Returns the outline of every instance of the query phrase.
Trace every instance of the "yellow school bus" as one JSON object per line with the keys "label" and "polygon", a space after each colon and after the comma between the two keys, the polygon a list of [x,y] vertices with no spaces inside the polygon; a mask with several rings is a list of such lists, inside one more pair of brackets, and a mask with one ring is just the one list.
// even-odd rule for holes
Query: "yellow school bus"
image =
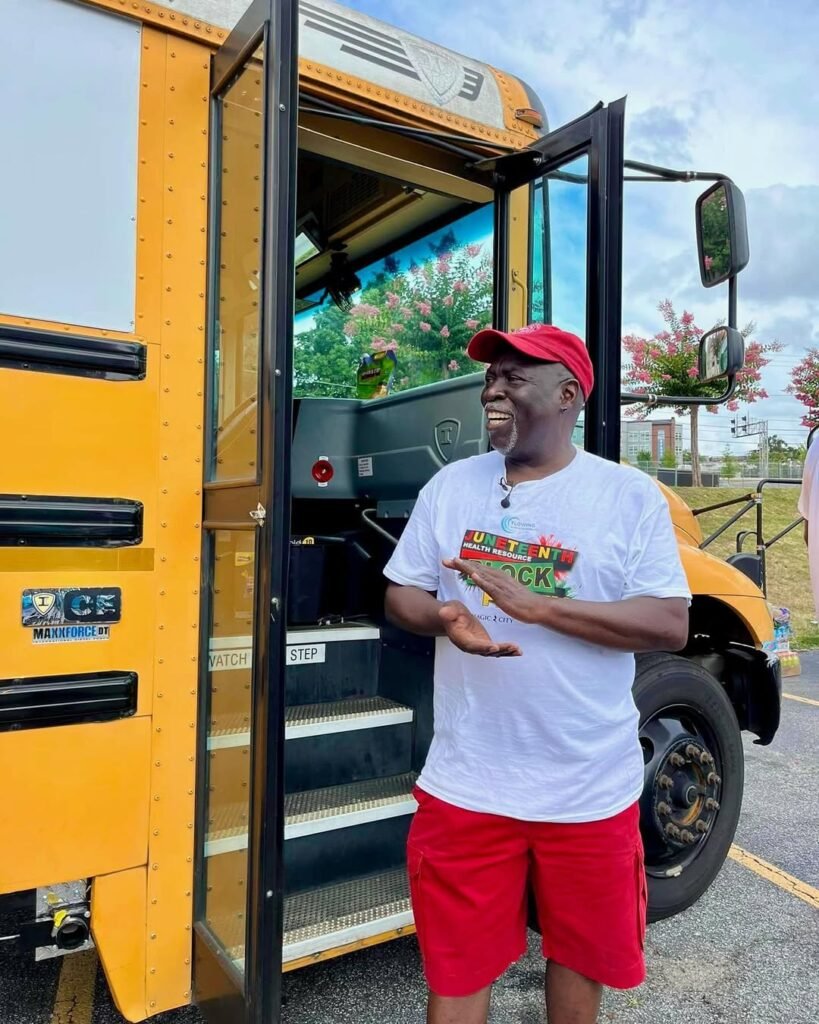
{"label": "yellow school bus", "polygon": [[[619,458],[620,365],[623,178],[677,182],[698,176],[626,161],[623,152],[624,100],[602,105],[564,126],[552,127],[539,100],[522,80],[327,0],[256,0],[250,5],[212,0],[21,0],[3,5],[4,56],[0,82],[10,105],[0,177],[0,436],[4,437],[0,492],[0,779],[0,892],[31,903],[19,941],[48,954],[96,946],[116,1005],[131,1022],[196,1000],[213,1020],[278,1021],[282,972],[393,938],[413,929],[403,860],[414,783],[432,734],[432,646],[384,623],[382,568],[422,485],[444,464],[487,449],[478,396],[482,374],[463,354],[465,340],[479,325],[555,321],[586,338],[597,378],[577,442],[603,457]],[[780,695],[771,621],[762,593],[746,574],[704,552],[695,516],[666,490],[693,596],[690,640],[684,652],[638,658],[635,688],[646,768],[642,813],[652,916],[665,917],[689,907],[713,880],[734,836],[743,787],[742,729],[769,743],[778,728]],[[697,208],[702,285],[729,283],[728,326],[704,340],[699,372],[726,401],[743,358],[736,326],[736,276],[748,260],[741,192],[726,177],[708,174]]]}

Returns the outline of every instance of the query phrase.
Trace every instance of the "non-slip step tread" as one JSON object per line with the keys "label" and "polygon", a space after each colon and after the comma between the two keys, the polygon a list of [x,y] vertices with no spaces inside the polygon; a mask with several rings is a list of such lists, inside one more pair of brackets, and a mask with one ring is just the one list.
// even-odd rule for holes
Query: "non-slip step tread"
{"label": "non-slip step tread", "polygon": [[[285,739],[297,739],[312,736],[379,727],[411,722],[413,718],[413,709],[379,696],[352,697],[345,700],[289,706],[286,710]],[[238,746],[244,746],[250,744],[250,727],[247,712],[220,715],[208,738],[209,750]]]}
{"label": "non-slip step tread", "polygon": [[412,709],[398,703],[379,696],[349,698],[339,701],[289,706],[286,710],[286,726],[291,727],[330,723],[342,723],[351,719],[374,720],[384,717],[403,716],[402,720],[410,721],[412,717]]}
{"label": "non-slip step tread", "polygon": [[[346,945],[352,942],[411,926],[413,922],[407,874],[403,867],[382,874],[355,879],[307,892],[295,894],[284,900],[283,962],[288,963],[316,953]],[[223,927],[217,933],[238,968],[244,969],[244,916],[240,914],[232,922],[220,921]]]}
{"label": "non-slip step tread", "polygon": [[285,797],[285,816],[287,826],[301,822],[317,820],[407,801],[411,796],[416,777],[415,773],[410,772],[401,775],[378,778],[359,782],[290,794]]}
{"label": "non-slip step tread", "polygon": [[365,926],[376,926],[372,934],[377,934],[385,920],[411,913],[408,881],[405,869],[400,868],[379,875],[355,879],[305,893],[295,894],[284,901],[284,948],[285,960],[293,958],[294,948],[306,942],[332,938],[334,942],[321,947],[330,949],[337,939],[339,944],[343,943],[343,932]]}
{"label": "non-slip step tread", "polygon": [[[285,839],[292,839],[345,827],[413,813],[416,806],[412,791],[417,775],[411,772],[400,775],[378,778],[345,785],[312,790],[285,795]],[[245,802],[220,805],[210,810],[208,831],[205,846],[205,856],[211,856],[235,851],[247,847],[249,805]]]}

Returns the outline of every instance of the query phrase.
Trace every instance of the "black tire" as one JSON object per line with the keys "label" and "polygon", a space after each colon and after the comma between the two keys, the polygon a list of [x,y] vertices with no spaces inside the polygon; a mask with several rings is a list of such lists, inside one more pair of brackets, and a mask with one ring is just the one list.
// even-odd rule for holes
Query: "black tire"
{"label": "black tire", "polygon": [[[744,783],[744,758],[740,728],[732,705],[718,680],[696,663],[668,653],[638,656],[633,695],[640,714],[640,736],[646,763],[646,778],[641,804],[641,828],[646,849],[649,921],[656,921],[676,915],[693,905],[712,883],[724,863],[734,837],[741,808]],[[693,796],[696,805],[691,810],[678,808],[671,798],[672,813],[657,815],[657,794],[678,792],[677,777],[673,788],[658,791],[658,779],[669,781],[668,752],[676,749],[678,761],[692,744],[698,750],[711,754],[714,764],[700,765],[702,754],[688,758],[675,774],[690,782],[695,772],[700,784]],[[716,810],[700,810],[697,824],[703,829],[687,847],[663,835],[677,814],[691,816],[709,797]],[[683,732],[673,743],[668,723],[678,722]],[[720,781],[706,785],[702,778],[711,778],[713,772]],[[664,751],[658,750],[666,734],[670,735]],[[695,786],[689,784],[686,796],[690,799]],[[690,744],[686,741],[686,732],[692,736]]]}

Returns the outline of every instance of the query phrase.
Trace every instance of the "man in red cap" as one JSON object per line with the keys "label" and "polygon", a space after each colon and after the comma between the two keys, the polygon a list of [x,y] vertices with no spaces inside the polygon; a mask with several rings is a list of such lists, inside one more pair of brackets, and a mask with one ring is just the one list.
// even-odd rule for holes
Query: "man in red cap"
{"label": "man in red cap", "polygon": [[594,1024],[604,985],[628,989],[643,982],[646,891],[637,803],[643,788],[643,760],[633,699],[634,652],[679,650],[687,641],[689,596],[666,501],[648,476],[576,449],[571,442],[573,426],[594,382],[586,347],[578,337],[549,325],[531,325],[513,333],[484,329],[469,342],[468,356],[488,365],[481,399],[492,452],[447,465],[424,487],[385,574],[389,580],[385,608],[390,621],[415,633],[436,637],[434,738],[415,793],[419,806],[408,839],[408,866],[415,919],[429,990],[428,1024],[486,1024],[491,985],[526,949],[527,882],[535,895],[547,968],[546,1000],[549,1024]]}

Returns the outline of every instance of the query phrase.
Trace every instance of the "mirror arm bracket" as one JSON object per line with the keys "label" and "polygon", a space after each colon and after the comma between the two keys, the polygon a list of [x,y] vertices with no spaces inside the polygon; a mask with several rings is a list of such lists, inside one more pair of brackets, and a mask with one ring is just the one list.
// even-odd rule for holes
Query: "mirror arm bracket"
{"label": "mirror arm bracket", "polygon": [[620,400],[622,404],[639,403],[651,411],[662,405],[669,406],[706,406],[723,404],[731,399],[735,392],[737,384],[735,375],[727,377],[728,387],[722,395],[711,397],[649,395],[631,392],[621,392]]}

